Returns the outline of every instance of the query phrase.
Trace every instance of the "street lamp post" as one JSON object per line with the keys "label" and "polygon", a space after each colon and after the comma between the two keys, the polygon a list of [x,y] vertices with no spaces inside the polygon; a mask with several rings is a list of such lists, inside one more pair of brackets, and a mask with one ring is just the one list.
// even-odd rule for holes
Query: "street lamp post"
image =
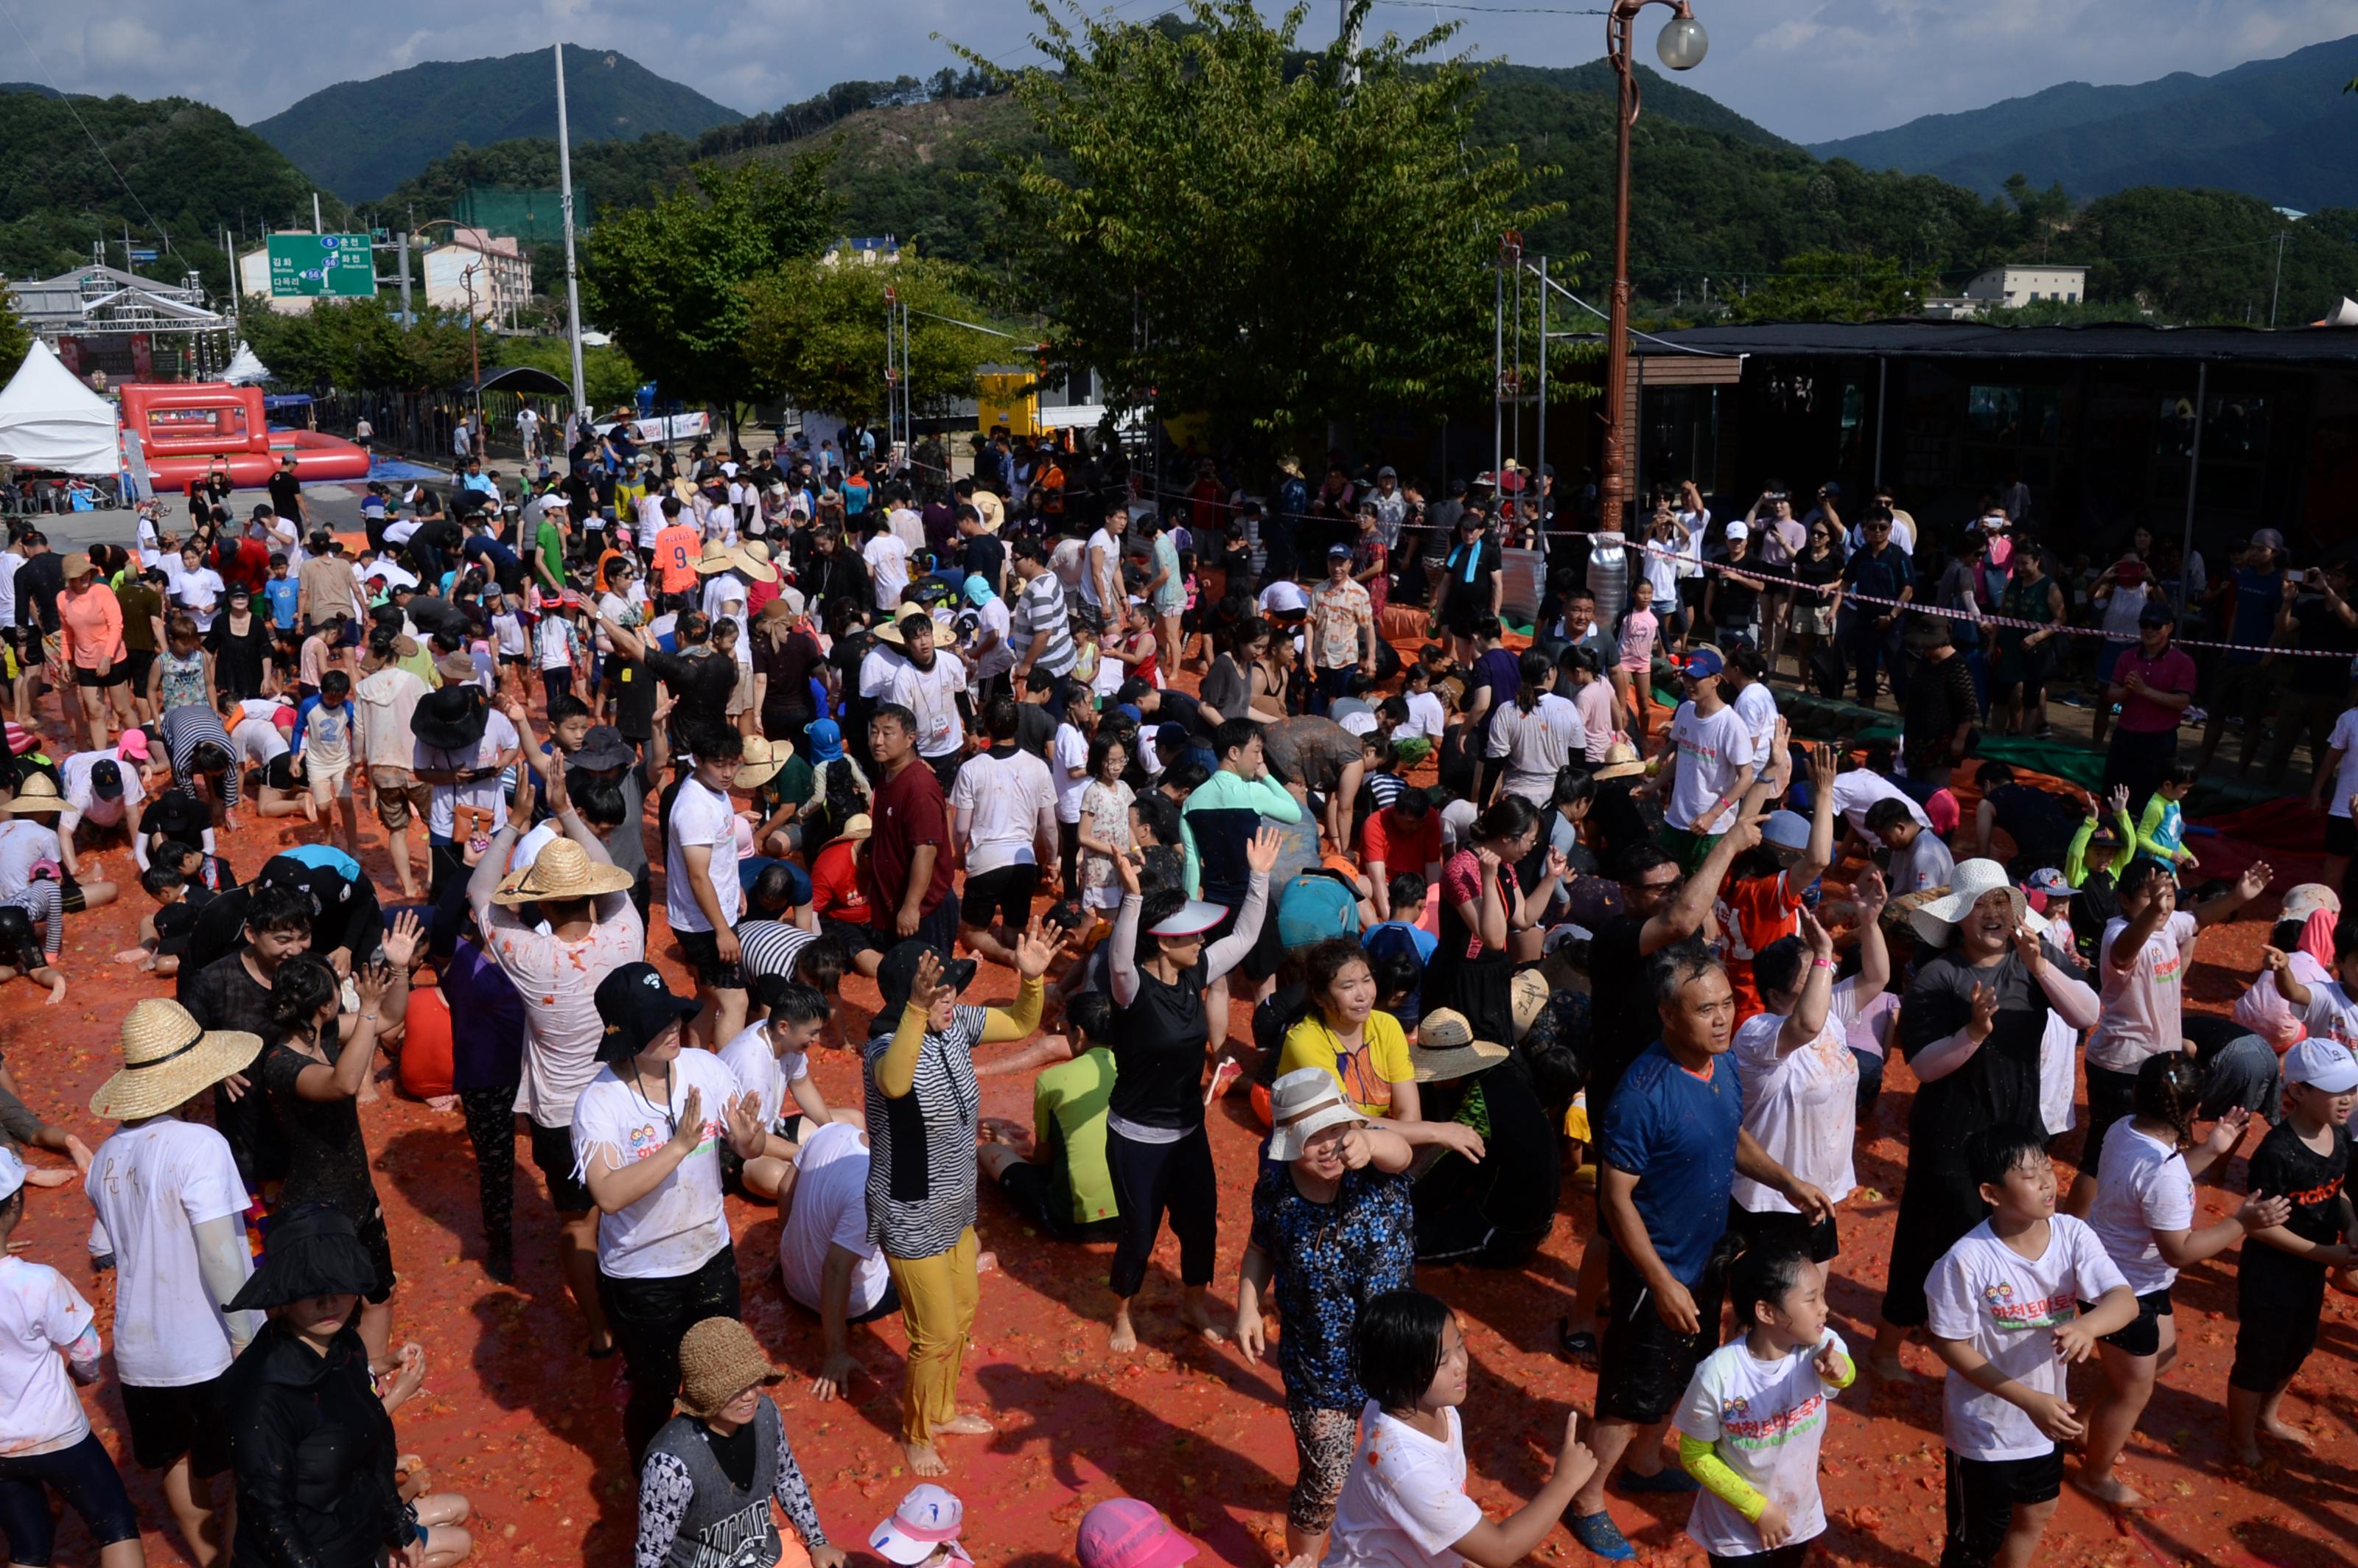
{"label": "street lamp post", "polygon": [[1607,25],[1608,57],[1618,80],[1614,267],[1606,339],[1606,437],[1600,479],[1600,522],[1610,530],[1624,526],[1632,421],[1624,415],[1629,373],[1628,339],[1630,288],[1628,275],[1631,132],[1639,114],[1640,95],[1630,49],[1634,21],[1648,4],[1670,5],[1674,13],[1657,40],[1658,56],[1669,70],[1684,71],[1702,62],[1708,47],[1707,34],[1693,16],[1689,0],[1612,0]]}
{"label": "street lamp post", "polygon": [[482,265],[480,261],[471,264],[462,270],[461,278],[467,291],[472,395],[475,421],[474,441],[481,442],[483,432],[481,395],[481,377],[476,303],[473,276]]}

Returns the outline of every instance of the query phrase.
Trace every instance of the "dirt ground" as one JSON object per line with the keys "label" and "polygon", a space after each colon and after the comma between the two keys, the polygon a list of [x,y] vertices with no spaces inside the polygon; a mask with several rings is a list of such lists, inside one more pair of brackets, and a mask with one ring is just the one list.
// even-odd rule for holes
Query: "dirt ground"
{"label": "dirt ground", "polygon": [[[1166,1235],[1141,1303],[1140,1352],[1119,1359],[1106,1352],[1108,1249],[1059,1245],[1029,1231],[986,1185],[978,1228],[999,1267],[988,1275],[960,1399],[989,1412],[996,1435],[945,1440],[975,1557],[987,1563],[1067,1561],[1077,1519],[1091,1503],[1125,1492],[1159,1505],[1218,1563],[1258,1568],[1274,1558],[1294,1463],[1276,1372],[1187,1336],[1176,1322],[1176,1247]],[[459,1116],[399,1098],[389,1084],[363,1116],[402,1280],[394,1300],[397,1336],[426,1346],[427,1390],[398,1414],[402,1444],[474,1504],[479,1560],[493,1564],[617,1563],[631,1552],[635,1490],[622,1455],[620,1362],[592,1362],[555,1263],[552,1210],[519,1141],[514,1287],[484,1275],[471,1156]],[[2358,1404],[2349,1370],[2358,1349],[2358,1301],[2330,1293],[2320,1344],[2285,1407],[2317,1444],[2309,1454],[2279,1448],[2258,1474],[2225,1465],[2223,1401],[2235,1329],[2233,1254],[2188,1271],[2177,1292],[2183,1350],[2124,1459],[2126,1477],[2158,1505],[2125,1527],[2068,1488],[2040,1560],[2054,1564],[2238,1563],[2289,1568],[2358,1561]],[[1466,1422],[1474,1498],[1495,1515],[1532,1495],[1569,1407],[1588,1409],[1595,1379],[1557,1354],[1556,1335],[1593,1223],[1588,1195],[1568,1184],[1554,1231],[1539,1257],[1518,1272],[1428,1270],[1420,1281],[1463,1314],[1476,1371]],[[822,1355],[817,1317],[784,1300],[775,1274],[775,1211],[730,1201],[749,1324],[789,1377],[774,1391],[831,1538],[855,1550],[910,1484],[892,1440],[904,1343],[897,1318],[854,1334],[863,1371],[849,1402],[819,1404],[806,1390]],[[1919,1387],[1845,1396],[1825,1443],[1823,1486],[1830,1525],[1812,1561],[1895,1568],[1938,1560],[1943,1503],[1937,1364],[1914,1346]],[[64,961],[73,987],[54,1010],[28,984],[0,987],[0,1044],[34,1108],[95,1144],[106,1133],[85,1102],[114,1065],[117,1024],[133,1002],[169,986],[110,962],[146,909],[121,848],[89,858],[133,890],[121,903],[70,922]],[[1911,1076],[1897,1064],[1858,1148],[1862,1189],[1844,1207],[1832,1296],[1838,1327],[1860,1352],[1870,1336],[1904,1171]],[[30,1257],[58,1266],[97,1306],[110,1343],[113,1275],[93,1275],[85,1259],[88,1206],[73,1187],[34,1191],[20,1238]],[[1216,1107],[1211,1128],[1221,1183],[1220,1300],[1232,1303],[1260,1128],[1240,1094]],[[2255,973],[2273,894],[2234,924],[2204,933],[2188,988],[2197,1005],[2222,1011]],[[95,1427],[126,1468],[155,1563],[187,1561],[153,1478],[131,1469],[113,1376],[84,1394]],[[1650,1563],[1703,1563],[1682,1530],[1685,1498],[1614,1499],[1610,1509]],[[317,831],[297,820],[250,824],[223,845],[240,874]],[[831,1105],[859,1103],[857,1060],[837,1050],[811,1064]],[[1030,1121],[1029,1079],[986,1077],[985,1115]],[[857,978],[846,983],[845,1033],[858,1039],[877,997]],[[363,820],[363,858],[382,887],[394,885],[380,828]],[[986,967],[968,1000],[1011,999],[1013,976]],[[2232,842],[2210,839],[2205,873],[2240,870]],[[652,954],[677,979],[679,955],[658,922]],[[1561,1530],[1536,1554],[1552,1563],[1583,1556]],[[2278,856],[2277,888],[2315,875],[2315,866]],[[2230,1192],[2202,1188],[2201,1224],[2233,1207]],[[87,1536],[69,1521],[59,1561],[87,1560]]]}

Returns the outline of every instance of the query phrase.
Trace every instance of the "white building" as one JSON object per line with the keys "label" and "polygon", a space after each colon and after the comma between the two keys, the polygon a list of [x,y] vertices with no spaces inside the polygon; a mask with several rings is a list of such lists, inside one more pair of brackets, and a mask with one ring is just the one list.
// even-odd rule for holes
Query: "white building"
{"label": "white building", "polygon": [[266,246],[242,254],[238,259],[238,291],[242,298],[248,301],[258,300],[271,310],[283,314],[308,314],[314,303],[314,296],[273,297],[269,255]]}
{"label": "white building", "polygon": [[1961,297],[1928,299],[1924,303],[1924,314],[1936,318],[1972,319],[1995,308],[2017,308],[2039,300],[2079,303],[2084,298],[2087,267],[2075,265],[2009,265],[1985,270],[1968,282]]}
{"label": "white building", "polygon": [[424,260],[425,306],[429,308],[461,313],[469,309],[471,285],[472,308],[479,320],[511,320],[533,296],[531,264],[518,241],[474,228],[453,228],[449,241],[427,251]]}
{"label": "white building", "polygon": [[892,235],[877,237],[847,237],[838,240],[824,252],[819,259],[821,265],[835,266],[849,259],[866,265],[896,264],[900,258],[900,245]]}

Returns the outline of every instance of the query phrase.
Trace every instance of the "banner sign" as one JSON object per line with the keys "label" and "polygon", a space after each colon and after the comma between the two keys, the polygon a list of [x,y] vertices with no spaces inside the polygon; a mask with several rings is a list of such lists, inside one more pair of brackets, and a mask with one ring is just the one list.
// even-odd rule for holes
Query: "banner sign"
{"label": "banner sign", "polygon": [[[712,432],[711,417],[708,410],[661,417],[644,417],[618,423],[627,424],[633,438],[644,442],[669,441],[708,436]],[[596,425],[595,428],[601,436],[617,429],[618,422],[609,421]]]}

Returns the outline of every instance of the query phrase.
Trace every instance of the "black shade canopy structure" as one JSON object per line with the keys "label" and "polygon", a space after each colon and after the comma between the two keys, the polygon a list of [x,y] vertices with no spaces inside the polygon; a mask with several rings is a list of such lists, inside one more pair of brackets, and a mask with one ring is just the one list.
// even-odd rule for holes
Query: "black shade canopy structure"
{"label": "black shade canopy structure", "polygon": [[486,372],[475,380],[458,389],[470,396],[491,391],[503,391],[514,394],[570,395],[568,384],[551,373],[531,366],[506,366]]}
{"label": "black shade canopy structure", "polygon": [[2130,323],[2107,323],[2071,327],[2009,327],[1959,320],[1888,319],[1880,321],[1773,323],[1698,328],[1664,332],[1639,340],[1634,351],[1640,355],[1893,355],[1986,359],[2136,360],[2178,359],[2190,362],[2283,364],[2331,363],[2358,367],[2358,329],[2314,327],[2277,330],[2227,326],[2176,328]]}

